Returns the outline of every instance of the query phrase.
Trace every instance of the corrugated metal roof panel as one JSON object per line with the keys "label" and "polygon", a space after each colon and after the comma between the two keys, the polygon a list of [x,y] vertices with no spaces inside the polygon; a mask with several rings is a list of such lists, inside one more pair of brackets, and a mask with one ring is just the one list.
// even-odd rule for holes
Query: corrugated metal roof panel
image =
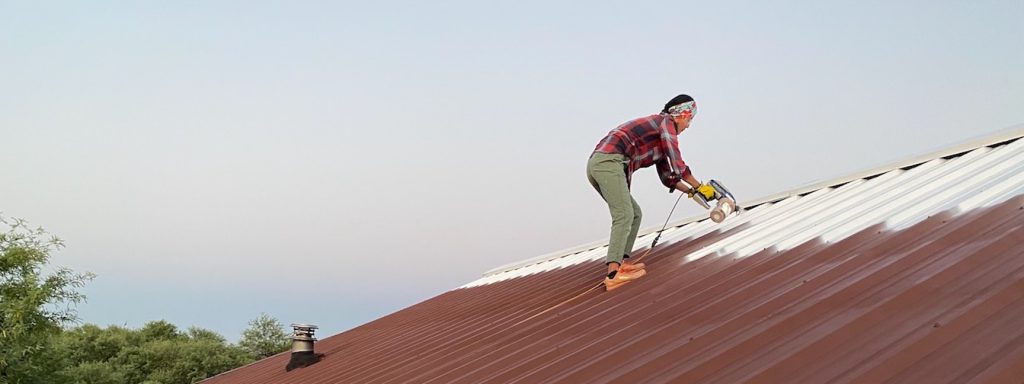
{"label": "corrugated metal roof panel", "polygon": [[[614,292],[585,291],[600,281],[603,246],[580,249],[493,272],[470,284],[317,343],[323,362],[285,374],[286,353],[208,380],[212,383],[523,383],[770,382],[1021,382],[1024,368],[1024,214],[1024,140],[1003,141],[859,178],[841,180],[815,190],[760,203],[718,225],[708,220],[687,220],[664,232],[662,244],[646,259],[649,275]],[[649,243],[655,234],[649,233],[636,243]]]}
{"label": "corrugated metal roof panel", "polygon": [[[727,219],[723,224],[716,224],[705,218],[694,218],[677,224],[663,235],[664,243],[683,240],[696,234],[727,226],[747,225],[745,231],[685,257],[692,260],[706,255],[737,252],[742,256],[771,247],[789,248],[819,236],[827,241],[837,241],[868,226],[881,222],[894,229],[906,227],[940,211],[955,207],[966,209],[992,204],[1024,192],[1024,140],[1018,140],[1023,131],[1013,138],[1001,135],[993,147],[984,146],[972,149],[958,148],[958,156],[921,161],[885,172],[868,174],[863,178],[836,180],[833,184],[802,195],[793,195],[777,201],[762,203]],[[462,287],[477,286],[549,270],[544,267],[602,259],[606,243],[578,254],[552,255],[543,260],[532,259],[530,264],[514,264],[508,269],[490,271],[483,277]],[[653,232],[637,240],[634,252],[648,248]],[[572,258],[554,265],[550,262],[568,257]]]}

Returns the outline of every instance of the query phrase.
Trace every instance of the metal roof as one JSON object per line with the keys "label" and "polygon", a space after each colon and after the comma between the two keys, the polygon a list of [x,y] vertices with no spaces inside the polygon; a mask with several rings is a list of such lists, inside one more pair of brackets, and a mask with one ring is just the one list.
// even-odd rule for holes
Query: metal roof
{"label": "metal roof", "polygon": [[[648,275],[613,292],[585,291],[601,280],[602,246],[576,250],[495,271],[467,285],[316,343],[317,351],[326,355],[320,363],[286,373],[287,352],[208,380],[212,383],[504,383],[816,382],[1022,382],[1024,368],[1024,206],[1024,131],[1008,137],[928,158],[747,205],[749,210],[717,224],[701,218],[680,222],[662,235],[665,240],[647,259]],[[652,233],[636,242],[649,244]]]}
{"label": "metal roof", "polygon": [[[751,246],[744,250],[748,255],[751,248],[775,246],[793,247],[793,240],[781,241],[779,236],[791,234],[791,222],[806,229],[799,234],[802,241],[819,234],[833,240],[881,220],[897,226],[913,223],[932,213],[957,205],[962,209],[968,209],[1000,201],[1024,191],[1024,162],[1021,158],[1024,126],[920,156],[834,179],[739,204],[749,211],[759,208],[756,214],[749,212],[732,217],[722,224],[715,224],[705,215],[691,217],[676,223],[661,236],[668,241],[676,241],[702,232],[741,225],[752,226],[747,231],[732,237],[723,246],[748,241]],[[503,266],[485,272],[484,277],[464,286],[469,287],[603,258],[607,239]],[[659,228],[644,230],[636,242],[635,251],[647,248]],[[985,188],[983,195],[971,200],[968,193],[973,188]],[[732,252],[732,246],[702,251],[711,252]],[[855,217],[857,221],[845,222],[835,219]],[[791,219],[785,222],[780,214]],[[764,209],[764,204],[775,208]],[[993,181],[1002,182],[990,186]],[[699,253],[690,257],[703,256]]]}

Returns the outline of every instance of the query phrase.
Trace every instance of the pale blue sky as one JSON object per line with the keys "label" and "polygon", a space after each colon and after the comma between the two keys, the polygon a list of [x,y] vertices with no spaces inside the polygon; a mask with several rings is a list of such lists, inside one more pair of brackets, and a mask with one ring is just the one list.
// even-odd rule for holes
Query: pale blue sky
{"label": "pale blue sky", "polygon": [[[248,321],[264,311],[286,322],[318,323],[323,337],[371,320],[470,281],[492,267],[603,238],[609,225],[605,205],[584,179],[585,160],[595,144],[609,130],[627,119],[655,112],[676,93],[691,93],[701,106],[692,127],[680,138],[683,155],[699,178],[718,178],[747,200],[925,152],[1024,122],[1024,3],[1019,1],[695,2],[327,2],[293,1],[56,2],[0,0],[0,212],[39,224],[65,239],[69,247],[55,255],[57,263],[99,274],[85,289],[90,301],[78,308],[84,322],[136,325],[158,319],[210,328],[234,340]],[[661,224],[675,200],[646,169],[634,178],[634,195],[645,210],[644,227]],[[673,216],[680,220],[699,211],[688,203]]]}

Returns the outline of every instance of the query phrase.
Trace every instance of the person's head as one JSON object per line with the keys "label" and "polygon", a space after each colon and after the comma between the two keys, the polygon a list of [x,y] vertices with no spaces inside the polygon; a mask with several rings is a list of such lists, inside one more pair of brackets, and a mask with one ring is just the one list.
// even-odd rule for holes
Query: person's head
{"label": "person's head", "polygon": [[668,101],[663,108],[662,113],[669,114],[673,119],[677,126],[677,134],[682,132],[687,129],[696,113],[696,105],[694,100],[691,96],[684,94],[680,94]]}

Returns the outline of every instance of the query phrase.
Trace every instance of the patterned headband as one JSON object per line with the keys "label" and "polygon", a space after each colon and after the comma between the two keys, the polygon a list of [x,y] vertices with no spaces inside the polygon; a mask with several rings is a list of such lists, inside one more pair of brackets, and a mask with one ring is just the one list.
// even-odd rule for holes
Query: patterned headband
{"label": "patterned headband", "polygon": [[668,113],[675,116],[682,115],[689,115],[692,117],[696,112],[696,106],[695,101],[688,101],[668,108]]}

